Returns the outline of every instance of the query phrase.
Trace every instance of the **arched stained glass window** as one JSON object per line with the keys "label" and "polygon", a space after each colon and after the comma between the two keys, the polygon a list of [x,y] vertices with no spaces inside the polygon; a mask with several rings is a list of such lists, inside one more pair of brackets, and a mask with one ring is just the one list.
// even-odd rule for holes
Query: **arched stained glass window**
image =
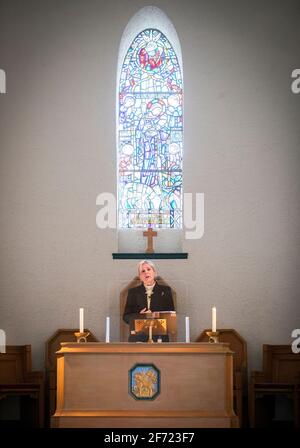
{"label": "arched stained glass window", "polygon": [[118,95],[118,127],[117,131],[118,147],[118,210],[119,228],[142,228],[151,225],[152,227],[182,229],[182,157],[183,135],[183,82],[181,69],[175,51],[167,37],[158,29],[146,28],[135,37],[126,54],[120,73]]}

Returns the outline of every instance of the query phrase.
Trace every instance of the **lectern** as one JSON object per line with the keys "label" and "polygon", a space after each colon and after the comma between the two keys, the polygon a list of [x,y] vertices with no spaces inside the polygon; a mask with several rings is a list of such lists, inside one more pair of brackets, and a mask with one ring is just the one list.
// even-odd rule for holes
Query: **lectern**
{"label": "lectern", "polygon": [[227,344],[191,343],[170,343],[164,344],[134,343],[62,343],[61,348],[57,353],[57,407],[51,423],[52,427],[143,427],[162,427],[166,428],[179,427],[237,427],[237,418],[233,410],[233,387],[232,352]]}
{"label": "lectern", "polygon": [[132,328],[129,340],[129,342],[138,342],[136,341],[145,342],[152,342],[156,341],[167,342],[176,342],[177,338],[177,317],[175,311],[161,311],[159,312],[152,312],[138,315],[138,318],[133,319],[131,327]]}

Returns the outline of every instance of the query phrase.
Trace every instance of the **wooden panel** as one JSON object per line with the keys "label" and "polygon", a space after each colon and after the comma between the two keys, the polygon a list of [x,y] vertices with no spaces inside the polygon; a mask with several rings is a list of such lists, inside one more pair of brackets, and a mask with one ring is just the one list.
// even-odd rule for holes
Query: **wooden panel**
{"label": "wooden panel", "polygon": [[[76,342],[76,338],[74,334],[79,329],[57,329],[54,333],[45,343],[45,358],[46,380],[46,415],[47,419],[46,423],[48,427],[50,423],[50,417],[54,414],[56,407],[56,386],[57,378],[56,380],[57,370],[57,362],[56,351],[59,350],[62,342]],[[88,341],[97,341],[94,335],[90,332],[90,334],[87,338]]]}
{"label": "wooden panel", "polygon": [[268,402],[264,397],[272,398],[275,403],[275,397],[281,395],[291,400],[293,405],[293,426],[300,427],[299,414],[300,395],[299,391],[300,387],[300,359],[299,355],[292,352],[290,345],[273,345],[263,344],[263,370],[259,372],[255,371],[251,372],[251,378],[249,388],[249,405],[250,427],[265,426],[270,423],[270,419],[267,415]]}
{"label": "wooden panel", "polygon": [[11,355],[10,355],[4,360],[0,355],[0,382],[2,383],[6,383],[10,384],[22,382],[24,381],[22,368],[21,361],[20,359],[16,359]]}
{"label": "wooden panel", "polygon": [[[76,338],[74,334],[79,329],[57,329],[54,333],[45,343],[45,367],[50,370],[54,369],[56,373],[56,351],[60,349],[61,342],[77,342]],[[98,341],[95,337],[89,330],[85,330],[90,332],[90,334],[87,339],[89,342]]]}
{"label": "wooden panel", "polygon": [[[244,403],[245,403],[245,397],[247,393],[247,385],[248,381],[247,374],[247,344],[243,337],[234,329],[218,329],[219,335],[219,341],[228,343],[231,349],[234,353],[233,360],[233,380],[234,402],[234,408],[239,418],[239,422],[240,426],[247,426],[247,414]],[[212,330],[206,329],[200,334],[196,341],[201,342],[208,342],[209,337],[206,333]]]}
{"label": "wooden panel", "polygon": [[50,389],[56,389],[56,378],[57,374],[56,371],[52,370],[50,372],[49,370],[48,381],[48,385]]}
{"label": "wooden panel", "polygon": [[[234,352],[233,363],[233,367],[234,371],[242,371],[247,372],[247,344],[243,337],[234,329],[218,329],[219,333],[220,333],[219,337],[219,341],[229,343],[230,348]],[[204,329],[196,340],[198,342],[208,342],[208,337],[206,333],[210,329]]]}
{"label": "wooden panel", "polygon": [[[24,345],[22,346],[6,346],[6,353],[0,353],[0,397],[5,398],[9,396],[18,396],[33,399],[20,401],[28,404],[25,410],[21,405],[21,413],[29,424],[42,427],[44,426],[44,376],[43,372],[35,372],[31,371],[31,345]],[[35,411],[31,423],[27,416],[31,413],[30,409]],[[25,420],[20,423],[25,424]]]}
{"label": "wooden panel", "polygon": [[186,416],[188,417],[160,416],[160,415],[152,417],[147,416],[143,417],[139,415],[136,415],[131,417],[126,416],[116,417],[94,417],[84,416],[72,417],[66,416],[63,418],[63,422],[57,418],[53,422],[53,428],[63,427],[72,428],[144,428],[225,428],[236,427],[237,418],[233,417],[230,419],[226,417],[216,417]]}
{"label": "wooden panel", "polygon": [[[128,392],[128,373],[135,363],[149,363],[149,356],[142,354],[127,354],[116,356],[107,354],[100,357],[96,354],[90,355],[88,360],[84,357],[79,357],[75,354],[65,357],[65,407],[70,410],[77,409],[81,406],[84,408],[109,410],[118,409],[129,409],[142,410],[145,406],[145,402],[133,398]],[[198,410],[200,401],[203,409],[212,410],[224,409],[225,404],[225,383],[218,378],[220,372],[224,371],[224,357],[213,357],[208,354],[198,357],[192,355],[179,357],[171,354],[153,354],[150,361],[163,373],[161,387],[163,392],[153,401],[147,402],[147,409],[164,409],[172,405],[173,409]],[[208,390],[212,380],[214,384],[213,390]],[[201,387],[195,387],[196,382],[201,383]]]}
{"label": "wooden panel", "polygon": [[26,377],[31,369],[31,347],[28,345],[21,346],[6,346],[6,353],[0,354],[0,382],[3,383],[10,383],[8,384],[18,383],[26,381]]}
{"label": "wooden panel", "polygon": [[[236,425],[236,418],[232,408],[232,353],[227,344],[95,344],[63,344],[58,354],[58,382],[57,409],[52,421],[53,426],[93,425],[111,427],[132,424],[136,427],[145,425],[146,421],[152,425],[156,424],[160,415],[163,419],[162,427],[178,427],[183,425],[210,426],[229,426]],[[161,381],[161,393],[153,400],[136,400],[129,392],[129,372],[135,364],[149,364],[153,364],[160,371]],[[132,418],[128,418],[131,412]]]}

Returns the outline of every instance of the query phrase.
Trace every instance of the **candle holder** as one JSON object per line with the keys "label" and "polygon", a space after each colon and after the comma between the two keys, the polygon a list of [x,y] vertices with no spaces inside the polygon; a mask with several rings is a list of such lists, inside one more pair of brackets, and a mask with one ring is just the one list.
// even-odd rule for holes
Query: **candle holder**
{"label": "candle holder", "polygon": [[206,333],[209,338],[209,343],[219,343],[219,333],[220,335],[219,331],[214,332],[212,331],[207,331]]}
{"label": "candle holder", "polygon": [[77,340],[77,343],[83,342],[85,343],[87,342],[87,338],[90,334],[90,332],[75,332],[74,334]]}

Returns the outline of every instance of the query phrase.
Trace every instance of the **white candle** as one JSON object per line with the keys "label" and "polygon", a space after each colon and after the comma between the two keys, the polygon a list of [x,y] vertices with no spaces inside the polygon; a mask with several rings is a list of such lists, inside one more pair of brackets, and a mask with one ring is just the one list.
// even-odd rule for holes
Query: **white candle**
{"label": "white candle", "polygon": [[80,308],[79,313],[79,329],[80,333],[83,333],[84,331],[84,309],[82,308]]}
{"label": "white candle", "polygon": [[106,317],[106,340],[105,338],[106,343],[109,343],[110,341],[110,317]]}
{"label": "white candle", "polygon": [[185,318],[185,322],[186,338],[186,343],[189,343],[190,341],[190,332],[189,317],[186,316]]}
{"label": "white candle", "polygon": [[212,332],[216,332],[216,308],[215,305],[212,309]]}

